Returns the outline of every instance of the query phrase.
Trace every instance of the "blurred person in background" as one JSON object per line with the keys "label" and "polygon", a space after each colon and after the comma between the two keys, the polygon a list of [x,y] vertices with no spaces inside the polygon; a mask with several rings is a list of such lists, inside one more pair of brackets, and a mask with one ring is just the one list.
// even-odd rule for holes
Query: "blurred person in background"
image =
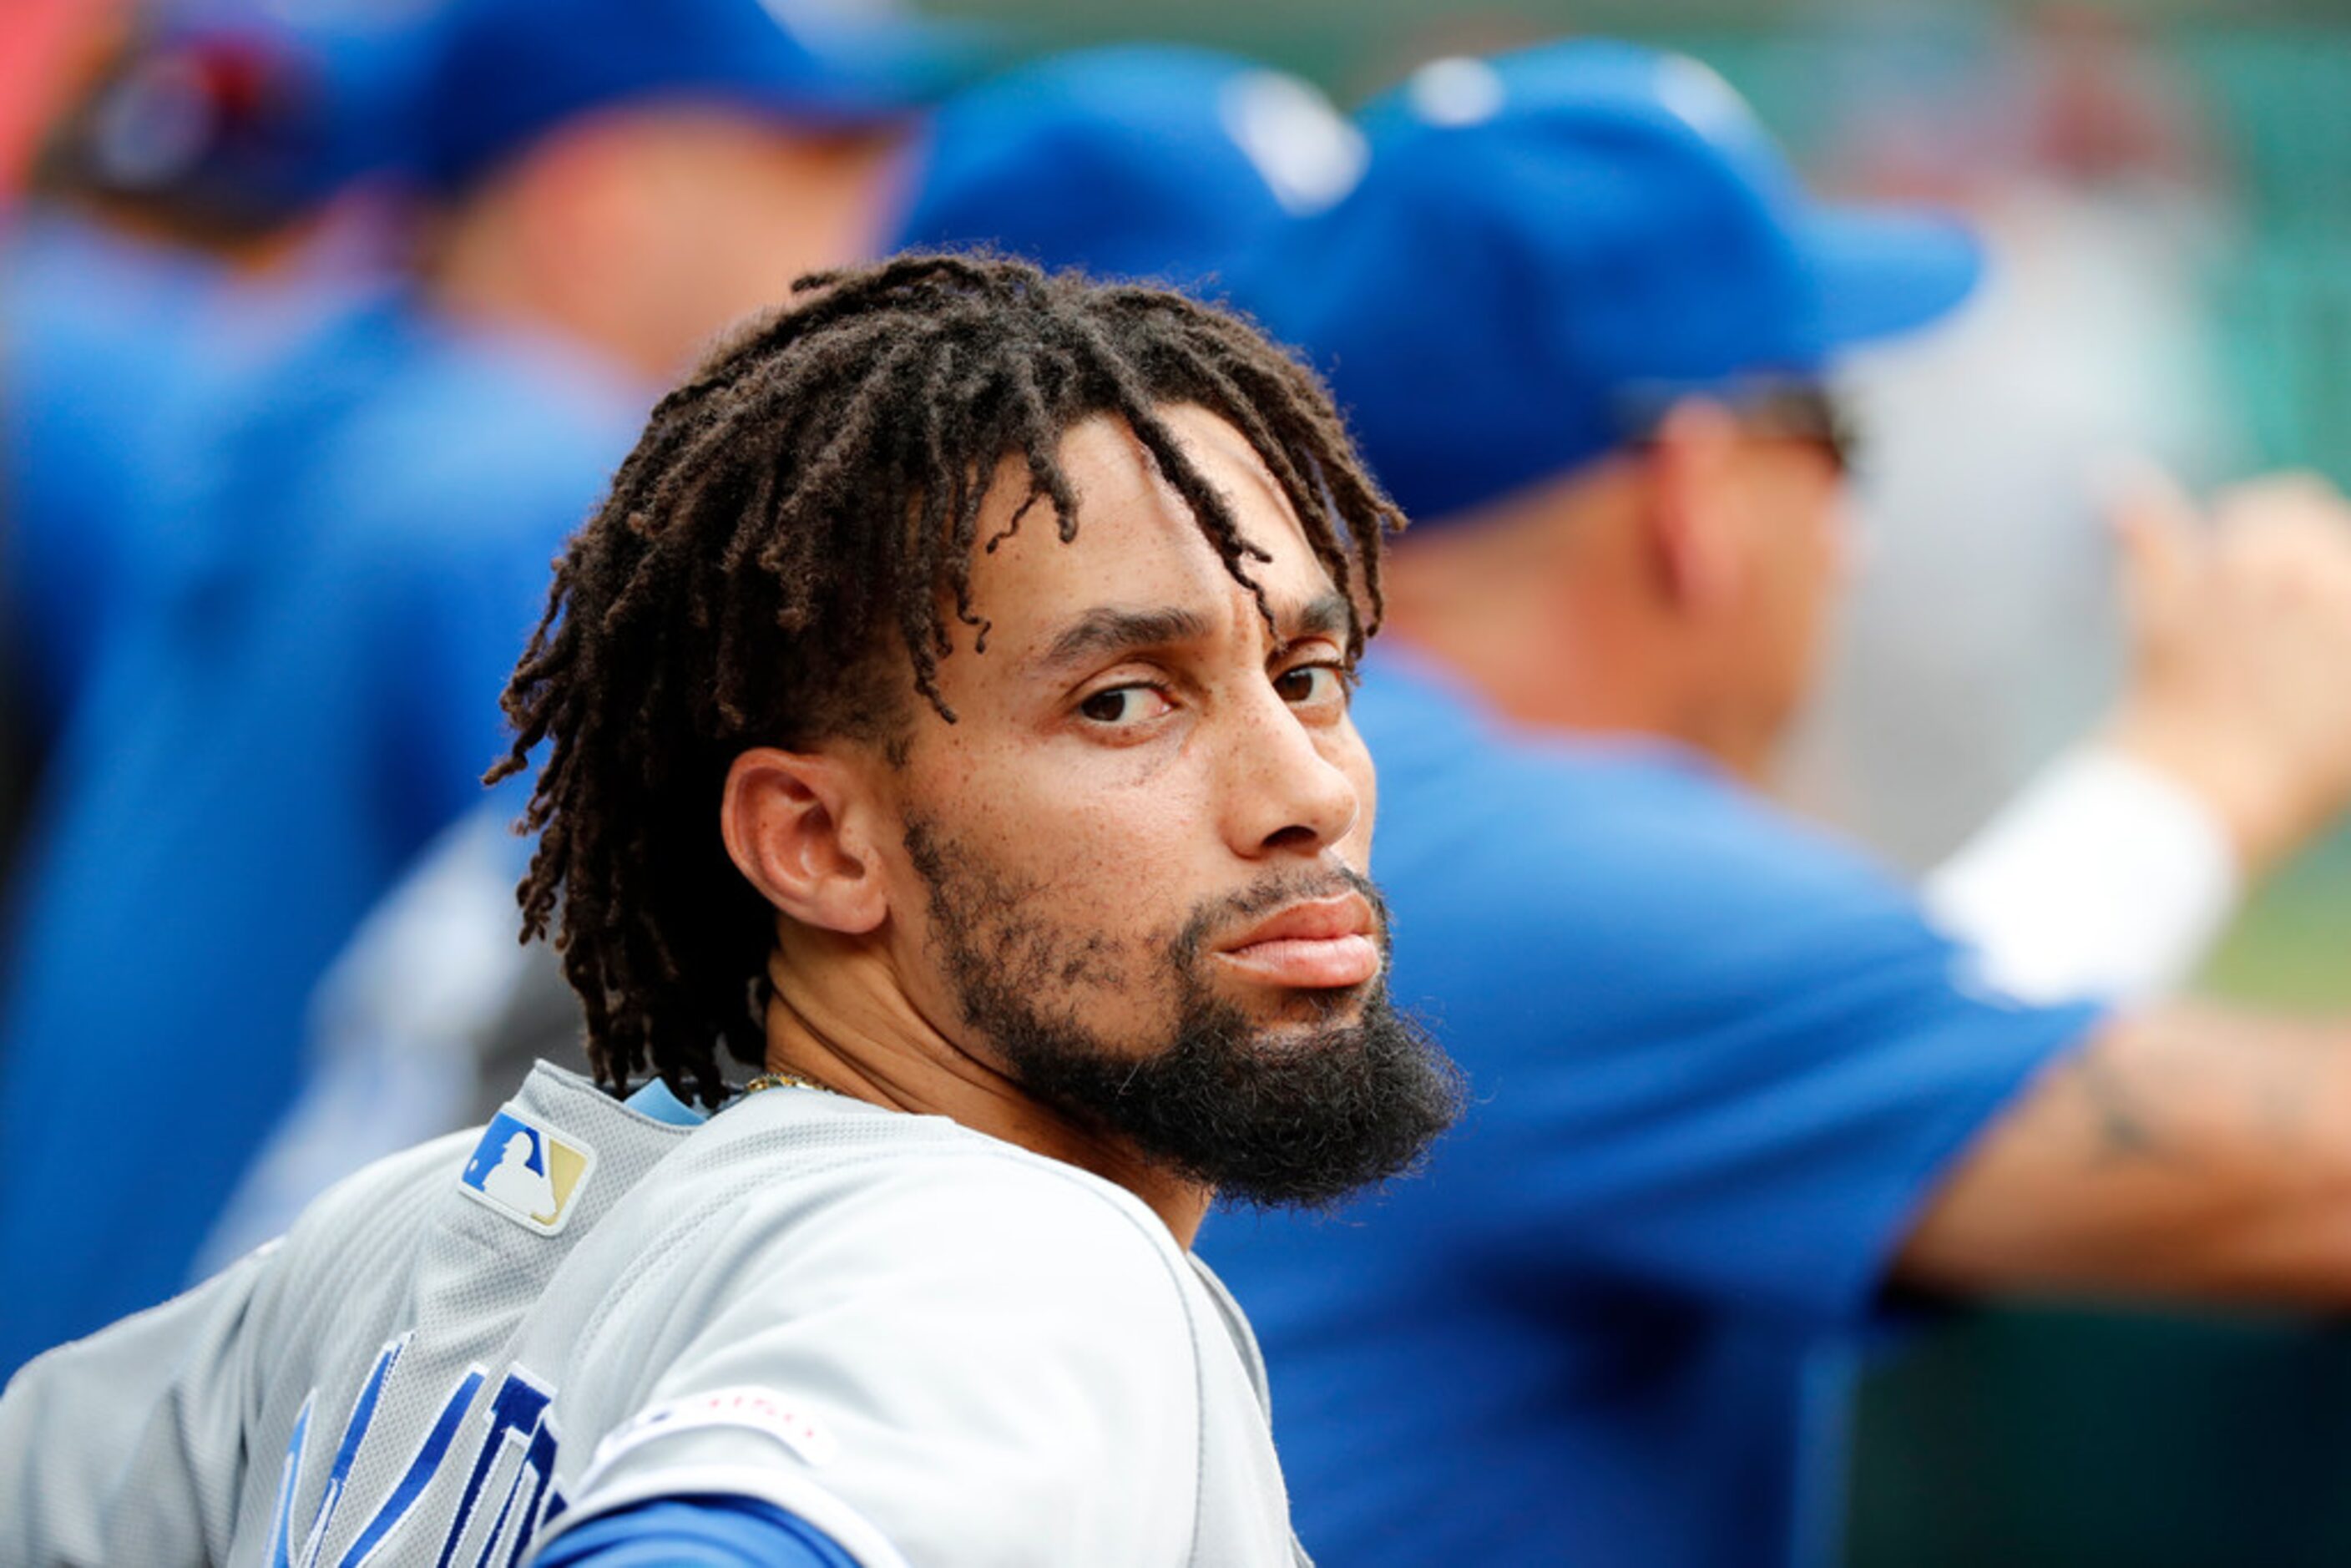
{"label": "blurred person in background", "polygon": [[1301,1539],[1333,1563],[1819,1563],[1834,1554],[1837,1456],[1855,1348],[1900,1295],[2041,1291],[2337,1304],[2350,1298],[2351,1031],[2129,1000],[2173,982],[2235,883],[2326,821],[2351,789],[2351,511],[2323,487],[2284,481],[2224,503],[2209,540],[2153,486],[2130,515],[2139,669],[2099,742],[2045,782],[2025,817],[1964,852],[1955,941],[1887,872],[1755,794],[1805,688],[1841,568],[1844,432],[1823,384],[1843,346],[1931,322],[1963,298],[1978,269],[1965,234],[1938,218],[1813,205],[1735,93],[1696,62],[1625,47],[1571,43],[1499,59],[1439,61],[1364,116],[1372,152],[1364,179],[1328,213],[1282,233],[1236,279],[1237,298],[1330,373],[1369,461],[1415,521],[1384,578],[1393,645],[1368,661],[1355,712],[1383,770],[1382,873],[1396,916],[1396,995],[1426,1013],[1470,1075],[1479,1098],[1421,1181],[1329,1218],[1220,1215],[1202,1243],[1263,1334]]}
{"label": "blurred person in background", "polygon": [[26,198],[0,222],[0,523],[5,523],[5,646],[24,761],[29,773],[65,727],[92,671],[130,618],[172,595],[174,573],[193,564],[183,525],[211,456],[209,439],[194,432],[246,368],[277,353],[329,310],[347,279],[373,267],[381,214],[359,193],[372,149],[359,130],[377,117],[387,79],[365,30],[340,35],[322,16],[283,16],[252,0],[160,0],[89,27],[76,57],[55,63],[80,89],[59,89],[71,107],[48,131]]}
{"label": "blurred person in background", "polygon": [[[306,998],[338,946],[418,847],[479,798],[478,774],[503,746],[493,695],[540,605],[548,560],[594,502],[659,384],[719,325],[778,296],[795,275],[872,253],[889,233],[899,152],[919,112],[966,68],[967,41],[910,20],[810,17],[789,30],[755,0],[450,0],[402,13],[397,170],[417,194],[413,277],[331,314],[215,401],[207,488],[173,524],[207,559],[100,669],[58,750],[19,894],[0,1055],[0,1252],[44,1260],[0,1317],[0,1368],[175,1290],[238,1175],[292,1092]],[[83,1118],[98,1114],[134,1159],[94,1166]]]}
{"label": "blurred person in background", "polygon": [[1786,791],[1906,867],[1921,870],[1951,852],[1997,806],[2092,722],[2119,687],[2122,614],[2102,480],[2119,454],[2140,453],[2199,483],[2231,471],[2240,435],[2203,312],[2204,290],[2228,241],[2221,169],[2186,85],[2165,68],[2133,18],[2070,5],[2033,7],[2021,23],[1988,16],[1931,25],[1903,12],[1861,26],[1830,59],[1855,61],[1828,141],[1829,183],[1872,199],[1930,198],[1965,212],[1990,253],[1984,286],[1937,332],[1855,355],[1839,382],[1868,441],[1853,488],[1862,555],[1831,639],[1819,691],[1788,750]]}
{"label": "blurred person in background", "polygon": [[[1361,133],[1311,84],[1239,56],[1193,47],[1137,44],[1076,50],[1022,64],[955,94],[927,121],[894,249],[986,246],[1048,267],[1216,288],[1219,271],[1271,227],[1334,201],[1362,172]],[[582,1026],[579,1005],[549,948],[515,944],[515,890],[529,847],[510,831],[517,804],[500,793],[442,835],[373,912],[328,976],[313,1003],[306,1088],[241,1185],[197,1261],[204,1275],[279,1232],[311,1198],[370,1159],[430,1135],[485,1120],[534,1060],[576,1061]]]}

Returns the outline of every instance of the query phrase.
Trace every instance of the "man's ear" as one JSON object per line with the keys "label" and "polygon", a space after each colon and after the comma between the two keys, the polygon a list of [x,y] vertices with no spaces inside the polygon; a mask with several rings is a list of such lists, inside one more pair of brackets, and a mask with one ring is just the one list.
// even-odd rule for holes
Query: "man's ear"
{"label": "man's ear", "polygon": [[853,768],[838,758],[759,747],[740,754],[730,768],[721,803],[722,833],[730,857],[745,877],[779,912],[804,925],[852,936],[871,932],[887,917],[888,904],[872,829],[874,805],[862,791]]}
{"label": "man's ear", "polygon": [[1643,520],[1661,588],[1677,611],[1708,618],[1737,600],[1744,579],[1746,556],[1740,524],[1745,511],[1738,492],[1740,433],[1734,415],[1719,402],[1692,397],[1675,403],[1656,428],[1646,455],[1647,501]]}

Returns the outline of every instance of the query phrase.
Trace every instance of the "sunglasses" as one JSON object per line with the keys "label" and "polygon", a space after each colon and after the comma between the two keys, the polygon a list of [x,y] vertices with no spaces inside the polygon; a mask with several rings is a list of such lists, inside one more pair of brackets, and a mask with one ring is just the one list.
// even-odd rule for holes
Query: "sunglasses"
{"label": "sunglasses", "polygon": [[1840,476],[1851,475],[1860,456],[1861,436],[1849,411],[1829,389],[1818,382],[1790,378],[1753,376],[1700,387],[1659,384],[1635,389],[1623,399],[1620,423],[1626,445],[1650,444],[1671,409],[1683,400],[1698,395],[1719,402],[1730,411],[1743,433],[1754,439],[1795,442],[1817,446],[1826,454]]}

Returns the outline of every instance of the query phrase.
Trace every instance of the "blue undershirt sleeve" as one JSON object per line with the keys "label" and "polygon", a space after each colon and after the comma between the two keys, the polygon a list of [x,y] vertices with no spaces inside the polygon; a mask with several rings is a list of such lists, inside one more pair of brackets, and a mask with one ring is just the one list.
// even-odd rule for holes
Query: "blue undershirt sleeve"
{"label": "blue undershirt sleeve", "polygon": [[860,1568],[855,1560],[831,1539],[803,1520],[765,1500],[739,1496],[710,1495],[655,1499],[588,1521],[561,1534],[535,1561],[536,1568]]}

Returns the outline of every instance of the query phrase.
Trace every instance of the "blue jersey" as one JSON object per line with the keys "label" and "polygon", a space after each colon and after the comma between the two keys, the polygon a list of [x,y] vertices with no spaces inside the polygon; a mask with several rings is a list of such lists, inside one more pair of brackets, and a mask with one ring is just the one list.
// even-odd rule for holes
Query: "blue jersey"
{"label": "blue jersey", "polygon": [[303,1011],[318,978],[364,913],[433,833],[482,797],[477,777],[505,747],[496,697],[545,601],[549,560],[593,505],[643,417],[640,392],[543,347],[455,336],[397,298],[341,310],[223,402],[211,485],[174,518],[153,598],[101,661],[56,756],[24,873],[0,1041],[0,1256],[40,1261],[16,1273],[0,1322],[0,1374],[47,1345],[158,1301],[181,1285],[199,1240],[297,1084]]}
{"label": "blue jersey", "polygon": [[6,634],[30,719],[46,735],[67,710],[120,612],[131,563],[140,552],[125,530],[142,515],[135,501],[142,486],[175,482],[171,434],[202,399],[203,341],[218,329],[214,308],[226,288],[217,272],[187,254],[118,239],[66,214],[35,208],[17,216],[0,243],[0,525],[4,525]]}
{"label": "blue jersey", "polygon": [[1396,999],[1431,1022],[1471,1077],[1473,1104],[1427,1170],[1330,1217],[1217,1213],[1201,1244],[1259,1328],[1271,1370],[1276,1430],[1303,1544],[1320,1560],[1353,1565],[1569,1563],[1667,1568],[1822,1561],[1833,1543],[1845,1344],[1870,1318],[1895,1249],[1951,1161],[2038,1070],[2095,1026],[2092,1009],[2022,1008],[1970,984],[1966,957],[1927,927],[1907,892],[1864,859],[1749,796],[1693,758],[1658,746],[1567,741],[1511,731],[1404,658],[1375,658],[1356,714],[1381,768],[1375,873],[1394,908]]}

